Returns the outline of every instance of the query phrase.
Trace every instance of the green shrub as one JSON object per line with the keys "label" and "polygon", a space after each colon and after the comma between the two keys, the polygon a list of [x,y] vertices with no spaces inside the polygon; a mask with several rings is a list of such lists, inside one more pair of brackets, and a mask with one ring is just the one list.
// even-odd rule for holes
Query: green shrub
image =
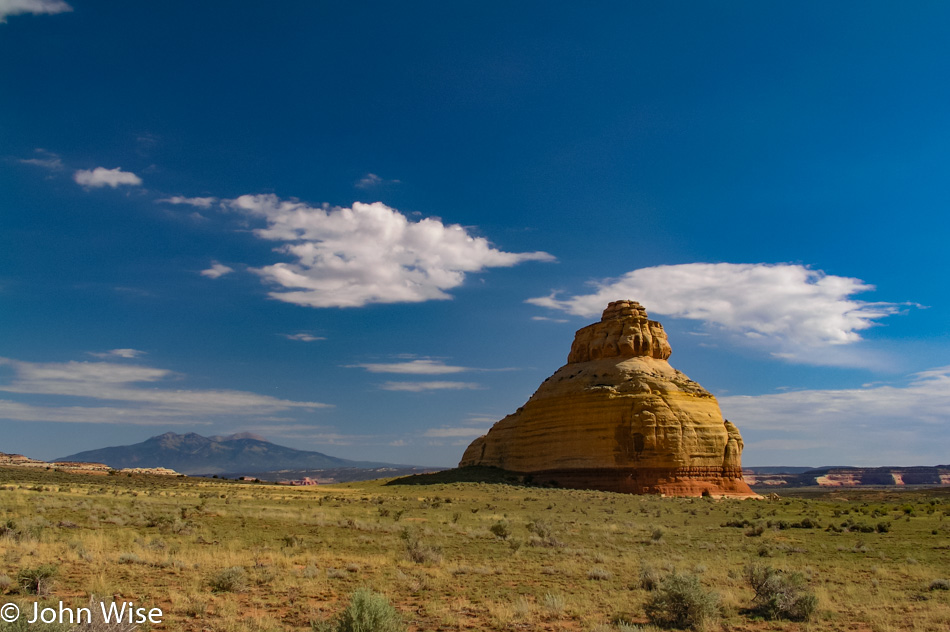
{"label": "green shrub", "polygon": [[695,575],[673,573],[663,580],[645,605],[646,614],[652,623],[661,627],[698,630],[711,626],[719,617],[719,595],[704,589]]}
{"label": "green shrub", "polygon": [[652,591],[658,588],[661,582],[661,577],[658,571],[649,565],[642,565],[640,569],[639,578],[639,587],[648,591]]}
{"label": "green shrub", "polygon": [[24,569],[19,572],[17,576],[17,582],[23,592],[27,594],[45,595],[49,593],[52,583],[52,579],[57,573],[57,567],[53,565],[41,565],[40,567]]}
{"label": "green shrub", "polygon": [[611,579],[611,573],[604,569],[599,567],[595,567],[590,569],[587,575],[588,579],[598,581],[605,581]]}
{"label": "green shrub", "polygon": [[440,547],[427,544],[418,538],[413,532],[408,529],[403,529],[400,533],[400,538],[404,541],[406,548],[406,554],[409,560],[417,564],[439,564],[442,560],[442,551]]}
{"label": "green shrub", "polygon": [[353,594],[349,604],[339,617],[334,632],[404,632],[406,628],[399,614],[383,595],[366,589],[360,589]]}
{"label": "green shrub", "polygon": [[928,589],[932,591],[937,590],[950,590],[950,580],[946,579],[936,579],[931,582]]}
{"label": "green shrub", "polygon": [[227,569],[221,570],[210,578],[209,585],[214,592],[240,592],[246,589],[247,585],[247,579],[245,571],[242,567],[235,566]]}
{"label": "green shrub", "polygon": [[753,600],[753,610],[766,619],[787,619],[797,621],[808,621],[817,609],[817,597],[806,588],[804,577],[799,573],[785,573],[768,566],[751,565],[746,568],[746,579],[755,593]]}
{"label": "green shrub", "polygon": [[505,521],[500,521],[493,524],[490,528],[490,532],[499,538],[504,540],[509,538],[511,534],[510,525]]}

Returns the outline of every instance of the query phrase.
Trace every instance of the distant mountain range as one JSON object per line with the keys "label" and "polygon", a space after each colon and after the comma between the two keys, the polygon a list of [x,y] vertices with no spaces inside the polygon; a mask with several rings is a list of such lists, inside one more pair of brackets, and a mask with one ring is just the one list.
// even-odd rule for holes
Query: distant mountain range
{"label": "distant mountain range", "polygon": [[312,451],[304,451],[277,445],[251,433],[205,437],[195,433],[179,434],[168,432],[134,445],[110,447],[82,452],[59,458],[54,462],[71,461],[98,462],[117,469],[141,467],[164,467],[189,475],[232,475],[274,473],[282,471],[307,472],[321,472],[331,470],[399,470],[430,471],[434,469],[374,462],[348,460]]}

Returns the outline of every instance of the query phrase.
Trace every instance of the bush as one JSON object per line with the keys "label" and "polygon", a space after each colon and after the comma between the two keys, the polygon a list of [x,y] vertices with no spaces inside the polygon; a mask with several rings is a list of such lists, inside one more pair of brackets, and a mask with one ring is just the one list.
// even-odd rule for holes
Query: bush
{"label": "bush", "polygon": [[936,579],[929,584],[929,590],[933,591],[938,590],[950,590],[950,580],[946,579]]}
{"label": "bush", "polygon": [[490,532],[499,538],[505,540],[509,538],[511,534],[511,531],[509,525],[506,521],[500,521],[493,524],[490,528]]}
{"label": "bush", "polygon": [[760,537],[764,533],[766,526],[760,523],[753,526],[746,530],[745,535],[749,537]]}
{"label": "bush", "polygon": [[241,592],[247,587],[247,579],[245,571],[242,567],[235,566],[221,571],[212,576],[208,582],[213,592]]}
{"label": "bush", "polygon": [[651,622],[661,627],[669,627],[683,629],[703,629],[713,624],[719,617],[719,596],[715,593],[704,589],[696,575],[680,574],[674,573],[664,579],[645,605],[645,611]]}
{"label": "bush", "polygon": [[439,564],[442,560],[442,553],[441,548],[424,543],[414,534],[408,529],[403,529],[400,533],[400,537],[404,542],[406,546],[406,553],[409,560],[417,564]]}
{"label": "bush", "polygon": [[646,565],[642,565],[640,569],[639,578],[639,587],[648,591],[652,591],[658,588],[661,581],[660,574],[653,567]]}
{"label": "bush", "polygon": [[44,595],[49,593],[52,583],[52,579],[57,573],[57,567],[53,565],[41,565],[40,567],[24,569],[19,572],[17,576],[17,582],[23,592],[27,594]]}
{"label": "bush", "polygon": [[527,524],[528,531],[542,539],[553,537],[553,530],[549,524],[540,519],[535,519]]}
{"label": "bush", "polygon": [[605,581],[611,579],[611,573],[603,568],[598,567],[594,567],[589,570],[587,576],[588,579],[598,581]]}
{"label": "bush", "polygon": [[808,621],[817,609],[817,597],[804,587],[805,581],[801,573],[785,573],[768,566],[750,565],[745,572],[747,581],[755,593],[752,610],[766,619],[787,619],[797,621]]}
{"label": "bush", "polygon": [[406,628],[399,614],[383,595],[366,589],[360,589],[353,594],[350,602],[346,609],[342,612],[337,621],[335,632],[404,632]]}
{"label": "bush", "polygon": [[564,611],[566,604],[564,597],[559,594],[551,593],[545,593],[540,601],[542,609],[551,615],[559,615]]}

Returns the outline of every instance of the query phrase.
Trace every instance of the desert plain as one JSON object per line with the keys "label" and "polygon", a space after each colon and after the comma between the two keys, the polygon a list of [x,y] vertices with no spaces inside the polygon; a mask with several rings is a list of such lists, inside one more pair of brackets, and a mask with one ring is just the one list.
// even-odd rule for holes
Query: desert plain
{"label": "desert plain", "polygon": [[[115,474],[91,475],[5,467],[0,470],[0,599],[27,611],[35,602],[89,605],[90,599],[129,602],[163,611],[163,623],[136,629],[234,632],[335,629],[353,594],[364,588],[381,595],[395,608],[404,629],[412,631],[488,630],[607,631],[655,630],[672,625],[647,614],[668,576],[691,578],[714,606],[715,616],[693,627],[717,630],[937,631],[950,628],[950,492],[947,488],[834,490],[787,490],[772,499],[673,498],[539,487],[502,472],[479,468],[392,480],[305,487],[187,477]],[[749,569],[767,569],[798,582],[798,591],[814,601],[805,621],[771,616],[756,603]],[[24,624],[0,624],[0,630],[71,631],[69,624]]]}

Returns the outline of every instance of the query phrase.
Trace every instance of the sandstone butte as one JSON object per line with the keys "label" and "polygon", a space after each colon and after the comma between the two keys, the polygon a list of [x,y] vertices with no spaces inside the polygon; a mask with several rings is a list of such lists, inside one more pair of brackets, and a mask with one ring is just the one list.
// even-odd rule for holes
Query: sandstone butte
{"label": "sandstone butte", "polygon": [[610,302],[599,321],[577,331],[566,364],[545,380],[523,407],[494,424],[487,434],[472,441],[458,466],[492,466],[532,477],[537,483],[554,483],[563,487],[673,496],[758,497],[742,479],[741,465],[742,439],[736,426],[724,419],[714,396],[667,363],[672,351],[662,324],[648,319],[645,308],[633,301]]}

